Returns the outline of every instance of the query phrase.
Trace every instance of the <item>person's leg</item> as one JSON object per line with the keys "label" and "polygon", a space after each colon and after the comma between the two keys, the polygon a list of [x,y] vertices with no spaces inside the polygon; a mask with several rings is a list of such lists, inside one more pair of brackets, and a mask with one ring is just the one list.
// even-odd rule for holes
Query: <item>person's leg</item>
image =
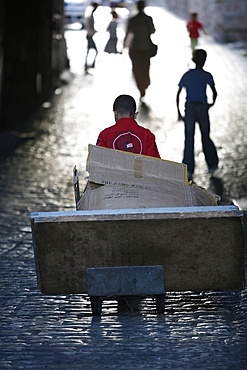
{"label": "person's leg", "polygon": [[150,77],[149,73],[150,67],[150,59],[148,55],[148,52],[142,51],[138,51],[134,50],[134,51],[130,49],[129,51],[129,55],[132,62],[132,69],[133,73],[136,83],[137,87],[140,92],[140,96],[141,98],[145,96],[145,92],[148,87],[150,84]]}
{"label": "person's leg", "polygon": [[87,60],[88,58],[89,50],[87,47],[87,53],[86,54],[84,68],[85,72],[87,72],[88,68]]}
{"label": "person's leg", "polygon": [[198,43],[198,39],[194,38],[191,38],[191,45],[192,53],[194,51]]}
{"label": "person's leg", "polygon": [[182,162],[187,165],[188,174],[189,176],[189,180],[192,179],[192,176],[194,172],[195,165],[194,156],[194,142],[195,126],[196,118],[195,114],[196,114],[195,108],[192,103],[187,103],[185,109],[185,132],[184,151],[183,160]]}
{"label": "person's leg", "polygon": [[[87,72],[88,68],[94,68],[95,66],[96,59],[98,52],[96,45],[93,39],[93,36],[89,35],[85,36],[87,37],[88,44],[87,45],[87,52],[85,60],[85,66],[84,68]],[[90,50],[94,50],[95,52],[94,59],[91,65],[88,65],[88,58]]]}
{"label": "person's leg", "polygon": [[88,58],[90,47],[90,36],[88,35],[86,35],[87,43],[87,52],[86,54],[84,68],[84,69],[86,73],[88,69]]}
{"label": "person's leg", "polygon": [[93,39],[92,37],[91,42],[91,50],[92,48],[95,52],[94,59],[92,64],[92,68],[95,68],[95,64],[97,55],[98,55],[98,51],[94,40]]}
{"label": "person's leg", "polygon": [[205,104],[201,106],[198,109],[198,121],[201,133],[202,146],[209,172],[211,173],[218,168],[218,157],[216,148],[211,138],[210,137],[210,122],[208,110],[208,106],[205,102]]}

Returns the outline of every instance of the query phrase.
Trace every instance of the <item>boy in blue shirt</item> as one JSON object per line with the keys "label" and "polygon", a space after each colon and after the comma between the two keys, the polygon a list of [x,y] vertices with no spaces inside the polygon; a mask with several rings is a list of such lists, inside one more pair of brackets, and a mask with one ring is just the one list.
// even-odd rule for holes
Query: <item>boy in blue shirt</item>
{"label": "boy in blue shirt", "polygon": [[[178,85],[179,86],[176,99],[178,114],[178,121],[183,120],[185,125],[185,142],[183,160],[182,162],[187,165],[189,181],[192,180],[195,166],[194,155],[194,145],[195,123],[198,122],[201,134],[202,146],[208,168],[208,171],[211,175],[218,167],[218,157],[216,148],[210,137],[210,123],[208,109],[214,105],[217,97],[217,93],[213,77],[211,73],[207,72],[203,69],[207,56],[206,50],[201,49],[196,49],[193,53],[193,57],[192,59],[196,66],[195,68],[188,71],[183,75]],[[185,115],[184,118],[181,114],[179,106],[179,99],[182,88],[186,89]],[[208,104],[206,92],[207,85],[209,85],[212,91],[212,103]]]}

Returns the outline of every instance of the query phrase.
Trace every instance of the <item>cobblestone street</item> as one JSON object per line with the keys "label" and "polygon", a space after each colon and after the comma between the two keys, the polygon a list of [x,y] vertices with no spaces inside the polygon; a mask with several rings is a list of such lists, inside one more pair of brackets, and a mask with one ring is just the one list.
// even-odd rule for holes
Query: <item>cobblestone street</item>
{"label": "cobblestone street", "polygon": [[[1,354],[0,365],[1,370],[38,369],[170,369],[247,369],[247,290],[222,292],[180,293],[170,292],[166,294],[164,315],[156,315],[154,302],[150,299],[144,300],[141,311],[118,313],[116,301],[107,301],[104,305],[102,318],[92,317],[89,298],[85,295],[45,296],[38,291],[29,216],[31,212],[70,210],[75,209],[72,181],[72,171],[75,164],[79,170],[81,191],[85,183],[85,168],[88,144],[95,144],[99,131],[113,124],[112,102],[117,95],[126,93],[134,96],[137,101],[139,97],[131,72],[131,67],[127,51],[117,55],[107,55],[102,51],[108,37],[106,32],[98,32],[96,39],[99,51],[95,70],[85,75],[83,67],[86,50],[85,31],[68,28],[65,33],[71,65],[70,82],[58,88],[53,99],[42,107],[20,132],[11,131],[0,135],[0,254],[1,258],[0,283],[1,312],[0,349]],[[217,147],[219,158],[219,168],[213,177],[208,176],[198,129],[196,133],[195,151],[196,167],[194,181],[199,185],[220,195],[222,205],[236,202],[246,209],[247,185],[247,143],[246,139],[247,115],[247,58],[246,45],[239,43],[225,45],[216,43],[207,35],[201,38],[200,45],[209,53],[204,69],[211,72],[215,79],[218,96],[215,106],[210,110],[211,124],[211,136]],[[155,132],[158,148],[163,159],[181,162],[182,158],[184,134],[182,122],[177,122],[176,99],[177,84],[182,74],[192,65],[188,38],[184,21],[159,7],[150,7],[146,12],[153,16],[157,31],[153,39],[159,46],[158,55],[151,61],[151,84],[146,95],[146,106],[139,106],[138,122]],[[177,30],[173,38],[168,37],[170,28]],[[247,260],[245,255],[245,271],[247,271]]]}

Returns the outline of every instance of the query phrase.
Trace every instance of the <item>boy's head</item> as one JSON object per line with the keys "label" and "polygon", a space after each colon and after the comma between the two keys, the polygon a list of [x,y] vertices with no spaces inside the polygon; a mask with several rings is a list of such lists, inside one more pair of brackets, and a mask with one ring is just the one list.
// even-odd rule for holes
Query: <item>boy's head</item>
{"label": "boy's head", "polygon": [[196,64],[197,67],[203,67],[205,63],[207,56],[207,54],[205,50],[203,49],[197,49],[193,51],[192,61]]}
{"label": "boy's head", "polygon": [[145,6],[145,1],[143,0],[141,0],[137,2],[136,5],[139,12],[142,12],[144,10]]}
{"label": "boy's head", "polygon": [[93,12],[98,8],[99,4],[95,2],[92,2],[91,5],[93,9]]}
{"label": "boy's head", "polygon": [[191,20],[197,20],[197,13],[195,12],[191,12],[190,14]]}
{"label": "boy's head", "polygon": [[136,103],[133,97],[129,95],[119,95],[115,100],[113,106],[113,110],[118,117],[135,117],[136,113]]}

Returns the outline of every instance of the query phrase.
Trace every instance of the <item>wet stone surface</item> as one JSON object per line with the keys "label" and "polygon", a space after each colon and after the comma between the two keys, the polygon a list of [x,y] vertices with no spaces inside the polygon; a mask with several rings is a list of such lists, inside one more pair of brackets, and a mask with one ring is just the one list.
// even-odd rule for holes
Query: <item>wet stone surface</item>
{"label": "wet stone surface", "polygon": [[[41,108],[21,132],[8,134],[9,143],[3,152],[1,145],[0,172],[0,251],[1,265],[0,274],[1,324],[0,335],[1,369],[167,369],[245,369],[247,364],[247,291],[184,293],[167,292],[165,299],[165,315],[156,315],[155,302],[147,298],[136,307],[133,301],[128,310],[118,312],[116,301],[104,301],[101,319],[92,317],[89,297],[85,295],[45,296],[38,291],[29,216],[30,212],[68,210],[75,210],[72,182],[72,167],[77,164],[83,190],[88,143],[95,144],[100,129],[113,124],[112,101],[119,93],[130,93],[138,100],[138,94],[132,78],[127,53],[110,57],[101,52],[93,74],[83,75],[83,57],[85,42],[85,31],[67,31],[67,37],[70,43],[75,34],[81,49],[81,57],[72,65],[73,79],[69,85],[62,86],[62,94],[54,96],[50,109]],[[208,36],[200,42],[208,51],[209,55],[206,67],[214,73],[219,95],[218,101],[211,111],[212,136],[217,146],[220,159],[220,168],[213,178],[209,177],[201,150],[200,137],[196,135],[196,162],[195,183],[222,195],[222,204],[230,204],[231,200],[246,197],[247,156],[246,129],[247,106],[246,97],[247,60],[239,51],[227,46],[216,44]],[[174,45],[168,39],[166,44],[160,46],[158,56],[152,62],[151,78],[152,82],[146,97],[147,107],[138,107],[139,113],[138,121],[155,132],[158,145],[162,158],[181,162],[183,146],[183,127],[176,120],[175,95],[179,78],[190,62],[190,53],[183,22],[161,9],[153,11],[157,26],[157,38],[176,22],[178,42],[173,52]],[[71,43],[68,47],[72,57],[76,51]],[[164,89],[160,93],[161,82]],[[160,16],[163,22],[158,22]]]}

